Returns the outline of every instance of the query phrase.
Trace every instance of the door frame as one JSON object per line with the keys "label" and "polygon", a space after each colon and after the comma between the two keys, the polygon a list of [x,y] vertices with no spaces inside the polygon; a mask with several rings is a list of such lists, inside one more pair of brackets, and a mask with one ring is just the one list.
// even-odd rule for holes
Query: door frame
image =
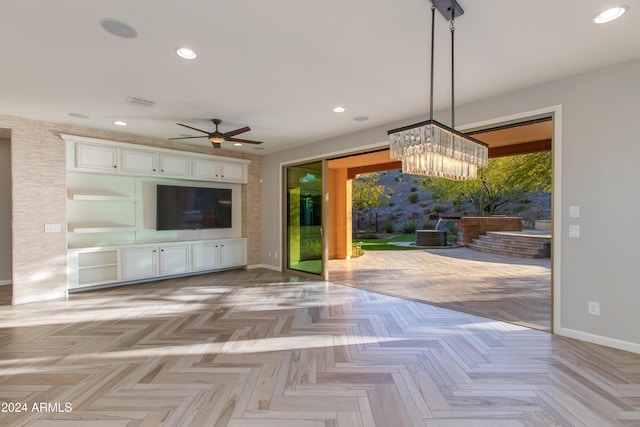
{"label": "door frame", "polygon": [[[328,268],[329,249],[328,240],[329,233],[327,232],[328,220],[328,188],[327,184],[328,168],[328,160],[325,158],[318,158],[314,159],[308,159],[291,163],[281,164],[281,188],[280,193],[281,197],[281,241],[282,245],[281,250],[281,270],[287,273],[313,279],[328,280],[329,273]],[[288,228],[287,185],[288,169],[318,162],[321,162],[321,171],[322,175],[321,184],[321,223],[320,227],[322,251],[321,260],[321,274],[316,274],[288,268],[289,250]]]}

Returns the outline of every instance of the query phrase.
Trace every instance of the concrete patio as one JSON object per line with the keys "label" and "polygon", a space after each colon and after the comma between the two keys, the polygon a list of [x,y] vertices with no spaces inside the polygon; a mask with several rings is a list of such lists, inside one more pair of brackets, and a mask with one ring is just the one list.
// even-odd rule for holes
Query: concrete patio
{"label": "concrete patio", "polygon": [[375,292],[402,297],[546,331],[551,331],[551,259],[526,259],[480,252],[465,247],[406,251],[369,251],[359,257],[348,260],[330,260],[329,265],[329,276],[331,281]]}

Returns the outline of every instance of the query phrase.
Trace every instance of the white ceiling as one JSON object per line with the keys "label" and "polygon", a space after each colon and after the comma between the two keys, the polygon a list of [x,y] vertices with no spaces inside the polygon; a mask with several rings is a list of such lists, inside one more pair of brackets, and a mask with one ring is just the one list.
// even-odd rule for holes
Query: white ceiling
{"label": "white ceiling", "polygon": [[[253,130],[237,137],[265,141],[258,152],[248,145],[237,149],[264,154],[428,113],[430,1],[424,0],[179,0],[1,0],[0,5],[0,113],[167,139],[184,133],[199,134],[174,124],[178,122],[212,131],[211,117],[223,119],[222,132],[249,125]],[[640,3],[629,0],[630,11],[617,22],[597,26],[590,21],[598,12],[613,4],[610,0],[459,0],[466,13],[456,20],[456,105],[640,57]],[[449,26],[438,13],[436,21],[436,70],[435,110],[449,108]],[[129,40],[105,32],[98,23],[104,18],[116,18],[136,28],[138,36]],[[173,53],[178,46],[189,46],[200,55],[193,61],[182,60]],[[132,95],[156,102],[152,108],[129,105],[125,100]],[[130,123],[125,129],[112,125],[115,119]],[[348,110],[338,115],[330,110],[339,104]],[[209,145],[207,138],[188,140],[195,144]],[[69,113],[84,113],[89,119],[72,118]],[[368,121],[353,121],[355,116],[368,116]]]}

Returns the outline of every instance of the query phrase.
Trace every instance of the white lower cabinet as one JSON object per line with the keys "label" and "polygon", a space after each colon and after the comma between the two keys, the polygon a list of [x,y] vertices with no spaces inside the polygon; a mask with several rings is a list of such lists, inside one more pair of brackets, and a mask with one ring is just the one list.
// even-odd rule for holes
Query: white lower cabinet
{"label": "white lower cabinet", "polygon": [[127,248],[123,249],[123,264],[122,275],[124,281],[141,279],[158,275],[157,251],[156,247],[136,247],[134,248]]}
{"label": "white lower cabinet", "polygon": [[238,266],[246,264],[246,259],[245,240],[228,240],[220,243],[220,268],[226,268]]}
{"label": "white lower cabinet", "polygon": [[168,275],[181,274],[189,272],[189,251],[190,245],[187,244],[180,245],[162,246],[159,248],[160,266],[160,275]]}
{"label": "white lower cabinet", "polygon": [[108,285],[114,283],[157,279],[164,277],[245,266],[247,262],[246,239],[221,239],[213,240],[158,244],[130,245],[121,247],[73,249],[69,251],[68,258],[69,271],[68,276],[68,286],[70,290]]}
{"label": "white lower cabinet", "polygon": [[220,243],[217,241],[210,241],[206,242],[194,243],[192,246],[192,266],[191,264],[192,271],[198,271],[211,270],[219,268],[219,247]]}

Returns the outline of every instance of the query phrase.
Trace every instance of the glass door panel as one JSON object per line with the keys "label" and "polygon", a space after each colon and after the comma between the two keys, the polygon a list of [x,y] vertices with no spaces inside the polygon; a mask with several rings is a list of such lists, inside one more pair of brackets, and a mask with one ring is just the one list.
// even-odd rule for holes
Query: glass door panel
{"label": "glass door panel", "polygon": [[323,184],[323,162],[319,161],[296,166],[290,166],[286,168],[286,213],[287,269],[317,275],[323,275],[323,255],[324,251],[323,236]]}

